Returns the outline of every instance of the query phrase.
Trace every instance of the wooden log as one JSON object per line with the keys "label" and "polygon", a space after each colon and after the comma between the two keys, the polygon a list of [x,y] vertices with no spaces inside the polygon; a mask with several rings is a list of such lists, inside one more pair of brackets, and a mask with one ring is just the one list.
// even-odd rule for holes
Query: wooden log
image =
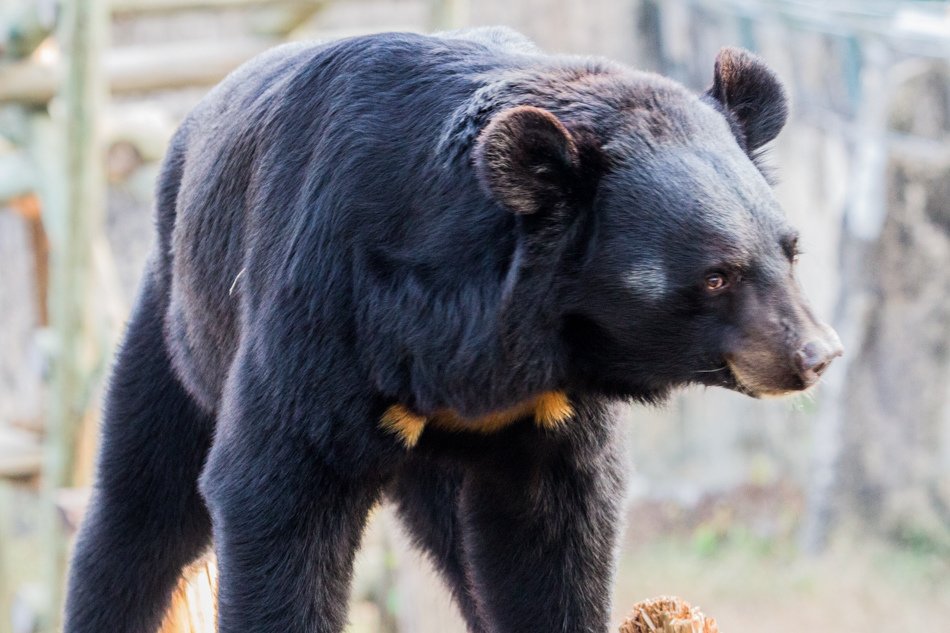
{"label": "wooden log", "polygon": [[54,94],[62,73],[62,69],[58,67],[50,67],[31,61],[22,61],[0,65],[0,101],[20,102],[39,105],[48,101]]}
{"label": "wooden log", "polygon": [[147,48],[129,48],[114,52],[106,58],[105,67],[110,88],[114,92],[136,92],[192,86],[209,85],[216,83],[242,63],[276,44],[275,39],[262,38],[258,39],[243,39],[226,42],[177,43]]}
{"label": "wooden log", "polygon": [[[276,38],[243,38],[224,42],[175,43],[145,47],[130,47],[112,50],[104,59],[104,72],[111,92],[115,94],[208,85],[215,84],[240,64],[278,43]],[[64,68],[61,64],[45,65],[31,60],[0,65],[0,102],[16,102],[37,105],[43,104],[53,97],[64,75]]]}
{"label": "wooden log", "polygon": [[323,8],[331,0],[112,0],[112,14],[119,16],[134,16],[146,14],[157,14],[199,10],[247,9],[254,12],[253,32],[262,35],[287,35],[315,13]]}
{"label": "wooden log", "polygon": [[282,36],[294,39],[295,33],[305,28],[308,22],[314,15],[328,4],[330,0],[314,0],[304,3],[280,4],[266,7],[256,12],[252,30],[254,34],[264,36]]}
{"label": "wooden log", "polygon": [[157,13],[171,13],[185,10],[218,9],[270,6],[277,4],[284,5],[296,5],[303,6],[318,3],[318,0],[260,0],[111,0],[110,7],[113,15]]}
{"label": "wooden log", "polygon": [[18,480],[34,478],[39,474],[42,466],[43,456],[42,447],[36,435],[14,429],[0,427],[0,479],[13,479]]}

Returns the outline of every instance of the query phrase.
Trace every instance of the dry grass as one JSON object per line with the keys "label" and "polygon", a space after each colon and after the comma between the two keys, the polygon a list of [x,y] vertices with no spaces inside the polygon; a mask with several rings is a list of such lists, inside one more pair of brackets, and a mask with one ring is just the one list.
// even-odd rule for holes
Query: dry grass
{"label": "dry grass", "polygon": [[[656,539],[645,545],[630,544],[622,558],[615,598],[615,624],[627,620],[620,633],[762,633],[839,633],[871,631],[937,630],[932,623],[950,620],[950,561],[932,552],[901,550],[871,542],[840,544],[822,558],[808,559],[795,556],[790,543],[757,540],[739,529],[711,544],[706,533],[698,530],[691,538]],[[213,633],[214,565],[203,562],[192,566],[175,596],[173,610],[161,633]],[[377,605],[355,599],[351,607],[351,633],[381,630]],[[426,597],[408,601],[405,606],[415,609],[436,599],[443,589],[433,582],[425,587]],[[442,631],[465,631],[453,609],[439,626]],[[654,595],[683,595],[693,607],[678,600],[644,600]],[[406,585],[396,590],[413,594]],[[412,629],[420,623],[403,622]]]}
{"label": "dry grass", "polygon": [[932,554],[898,551],[869,543],[840,545],[819,559],[804,559],[762,550],[745,543],[724,544],[713,553],[688,541],[658,542],[625,552],[615,596],[615,622],[621,622],[635,602],[645,597],[676,593],[715,618],[723,633],[839,633],[871,631],[907,631],[942,630],[943,626],[935,623],[950,621],[950,561]]}

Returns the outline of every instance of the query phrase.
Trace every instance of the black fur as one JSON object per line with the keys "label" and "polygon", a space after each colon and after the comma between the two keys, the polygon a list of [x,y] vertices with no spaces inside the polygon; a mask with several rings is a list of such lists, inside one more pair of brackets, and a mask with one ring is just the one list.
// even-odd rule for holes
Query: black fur
{"label": "black fur", "polygon": [[195,404],[174,375],[162,337],[160,315],[164,300],[160,281],[154,273],[146,273],[139,299],[115,365],[104,414],[106,425],[103,435],[95,496],[75,546],[67,605],[67,631],[155,631],[183,567],[199,555],[211,543],[211,523],[196,484],[213,434],[214,419]]}
{"label": "black fur", "polygon": [[[158,191],[158,244],[109,387],[96,492],[76,548],[66,609],[66,633],[142,633],[155,630],[180,568],[214,540],[220,567],[219,632],[340,632],[343,627],[353,557],[370,507],[386,495],[395,502],[416,543],[433,558],[474,632],[606,631],[623,487],[616,428],[605,408],[613,398],[659,400],[675,386],[698,382],[746,389],[726,365],[758,377],[755,388],[788,388],[786,355],[814,322],[789,284],[788,230],[766,184],[743,150],[775,135],[775,122],[736,112],[744,137],[734,135],[725,115],[673,82],[602,60],[546,56],[510,30],[478,30],[434,36],[391,34],[277,48],[229,76],[186,119],[170,146]],[[492,434],[427,428],[412,449],[379,425],[385,410],[396,404],[424,418],[447,410],[469,420],[554,390],[567,392],[574,414],[558,428],[540,428],[528,417]],[[747,281],[713,297],[702,288],[704,274],[711,266],[742,270]],[[716,94],[731,108],[735,93],[768,109],[734,76]],[[786,335],[779,346],[768,327],[780,321]]]}

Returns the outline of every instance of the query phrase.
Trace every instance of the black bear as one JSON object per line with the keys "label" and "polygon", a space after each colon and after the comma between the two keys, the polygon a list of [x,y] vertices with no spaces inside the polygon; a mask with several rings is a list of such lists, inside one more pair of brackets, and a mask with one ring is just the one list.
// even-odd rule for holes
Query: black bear
{"label": "black bear", "polygon": [[412,536],[441,572],[472,632],[495,633],[607,631],[625,468],[608,405],[618,400],[659,402],[675,387],[693,383],[725,386],[757,397],[809,388],[841,348],[836,336],[811,313],[795,280],[796,241],[755,158],[786,122],[786,96],[772,72],[748,52],[726,48],[717,57],[711,90],[698,96],[669,80],[601,59],[545,55],[511,30],[482,29],[434,36],[387,34],[275,49],[233,73],[188,116],[171,143],[157,190],[157,243],[110,380],[95,494],[75,547],[66,606],[66,633],[144,633],[156,630],[182,567],[214,543],[220,570],[218,626],[221,633],[339,632],[344,628],[351,569],[368,511],[384,497],[394,503]]}

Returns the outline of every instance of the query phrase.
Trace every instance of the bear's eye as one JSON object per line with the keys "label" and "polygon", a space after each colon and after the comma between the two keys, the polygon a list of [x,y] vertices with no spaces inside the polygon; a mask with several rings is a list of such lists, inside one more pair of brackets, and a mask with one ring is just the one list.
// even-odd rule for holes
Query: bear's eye
{"label": "bear's eye", "polygon": [[705,286],[707,291],[714,292],[718,292],[728,287],[729,283],[728,277],[722,272],[717,271],[708,273],[705,277]]}

